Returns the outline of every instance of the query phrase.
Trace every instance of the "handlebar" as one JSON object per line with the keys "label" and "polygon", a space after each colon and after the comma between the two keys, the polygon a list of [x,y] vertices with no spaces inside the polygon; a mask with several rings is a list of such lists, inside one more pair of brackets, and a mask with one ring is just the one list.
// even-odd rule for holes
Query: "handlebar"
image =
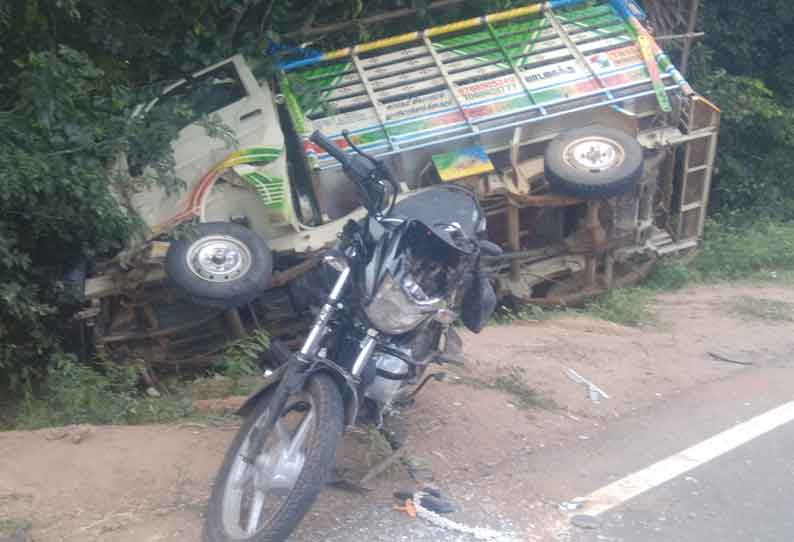
{"label": "handlebar", "polygon": [[[352,141],[347,131],[342,132],[351,149],[357,153],[350,157],[331,140],[319,131],[315,131],[310,137],[310,140],[340,162],[347,176],[354,182],[358,189],[364,205],[373,216],[379,217],[390,214],[396,202],[399,187],[383,163],[359,149]],[[384,199],[390,194],[385,185],[391,186],[390,201]]]}
{"label": "handlebar", "polygon": [[311,135],[310,140],[327,152],[327,153],[338,161],[347,169],[350,165],[350,161],[346,153],[334,144],[332,141],[318,130]]}

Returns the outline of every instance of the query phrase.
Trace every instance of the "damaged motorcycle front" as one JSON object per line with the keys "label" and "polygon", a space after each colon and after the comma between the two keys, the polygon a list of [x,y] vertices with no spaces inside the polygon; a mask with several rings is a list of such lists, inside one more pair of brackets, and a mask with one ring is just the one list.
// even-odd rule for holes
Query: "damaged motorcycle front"
{"label": "damaged motorcycle front", "polygon": [[485,215],[473,193],[453,184],[434,186],[399,200],[399,186],[382,163],[358,149],[346,135],[352,153],[351,157],[317,131],[311,140],[338,160],[355,186],[368,215],[360,221],[350,221],[324,259],[328,294],[300,351],[293,353],[276,343],[270,353],[279,366],[239,412],[246,418],[228,451],[215,483],[205,519],[204,542],[278,542],[288,538],[323,488],[335,463],[336,451],[346,426],[364,420],[384,430],[384,422],[400,399],[406,399],[412,386],[421,388],[428,365],[460,360],[460,341],[451,325],[459,320],[476,333],[482,329],[496,307],[496,297],[488,279],[480,267],[481,255],[494,256],[502,250],[485,240],[486,228]]}

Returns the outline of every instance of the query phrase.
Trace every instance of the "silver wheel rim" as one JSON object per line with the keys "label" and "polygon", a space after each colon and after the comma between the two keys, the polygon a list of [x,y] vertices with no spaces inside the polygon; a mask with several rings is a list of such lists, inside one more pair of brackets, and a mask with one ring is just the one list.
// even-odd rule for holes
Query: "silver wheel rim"
{"label": "silver wheel rim", "polygon": [[241,278],[250,270],[252,261],[251,253],[246,245],[234,237],[222,235],[211,235],[195,241],[188,250],[186,256],[186,263],[191,272],[200,278],[209,282],[218,283],[230,282]]}
{"label": "silver wheel rim", "polygon": [[565,149],[563,153],[563,159],[566,164],[576,169],[598,173],[619,167],[626,160],[626,154],[622,145],[610,138],[595,136],[589,136],[572,141]]}
{"label": "silver wheel rim", "polygon": [[[279,512],[295,485],[305,465],[307,438],[313,426],[316,414],[313,399],[305,393],[294,397],[289,404],[284,415],[276,423],[273,431],[267,437],[262,451],[253,458],[253,465],[244,460],[249,454],[251,432],[267,418],[267,409],[259,418],[247,435],[230,469],[224,490],[222,508],[222,525],[227,536],[232,539],[241,540],[249,539],[266,528],[267,523]],[[296,409],[297,404],[304,407],[302,412]]]}

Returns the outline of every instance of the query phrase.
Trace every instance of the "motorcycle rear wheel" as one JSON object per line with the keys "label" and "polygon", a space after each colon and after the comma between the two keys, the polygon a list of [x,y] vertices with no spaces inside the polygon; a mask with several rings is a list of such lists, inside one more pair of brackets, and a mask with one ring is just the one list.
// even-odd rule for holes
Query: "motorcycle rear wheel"
{"label": "motorcycle rear wheel", "polygon": [[[206,516],[203,535],[204,542],[282,542],[286,540],[312,505],[328,479],[343,431],[344,406],[339,389],[329,375],[317,374],[310,379],[304,392],[292,396],[275,427],[267,437],[263,449],[257,453],[248,449],[252,429],[266,419],[272,393],[265,395],[246,419],[228,450],[214,485]],[[243,456],[253,460],[253,464],[244,461]]]}

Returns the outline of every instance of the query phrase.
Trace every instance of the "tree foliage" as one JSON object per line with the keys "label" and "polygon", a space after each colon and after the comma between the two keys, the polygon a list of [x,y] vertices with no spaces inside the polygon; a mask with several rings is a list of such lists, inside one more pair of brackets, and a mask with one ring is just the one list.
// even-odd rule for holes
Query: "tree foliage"
{"label": "tree foliage", "polygon": [[[20,0],[0,5],[0,131],[0,383],[17,385],[41,374],[58,346],[57,336],[68,320],[69,298],[60,278],[78,262],[115,253],[136,224],[117,205],[112,191],[123,192],[128,180],[108,173],[118,153],[126,152],[156,166],[157,182],[176,187],[169,144],[181,125],[177,118],[149,116],[144,120],[130,116],[134,106],[148,101],[172,81],[239,51],[262,63],[269,40],[279,41],[308,23],[323,24],[410,5],[403,0],[320,0],[312,2],[287,0]],[[318,44],[331,46],[402,30],[399,26],[371,28],[357,25],[335,41],[319,35]],[[506,7],[510,1],[473,2],[439,15],[448,18],[493,7]],[[422,13],[423,24],[433,24],[439,14]]]}
{"label": "tree foliage", "polygon": [[790,181],[794,173],[794,155],[790,150],[794,144],[794,73],[789,67],[794,60],[794,6],[787,0],[759,0],[747,3],[724,0],[705,0],[699,24],[707,34],[705,41],[695,50],[693,77],[697,89],[718,104],[724,113],[718,159],[718,172],[713,194],[713,206],[719,213],[743,218],[762,216],[786,219],[794,218],[794,186]]}

